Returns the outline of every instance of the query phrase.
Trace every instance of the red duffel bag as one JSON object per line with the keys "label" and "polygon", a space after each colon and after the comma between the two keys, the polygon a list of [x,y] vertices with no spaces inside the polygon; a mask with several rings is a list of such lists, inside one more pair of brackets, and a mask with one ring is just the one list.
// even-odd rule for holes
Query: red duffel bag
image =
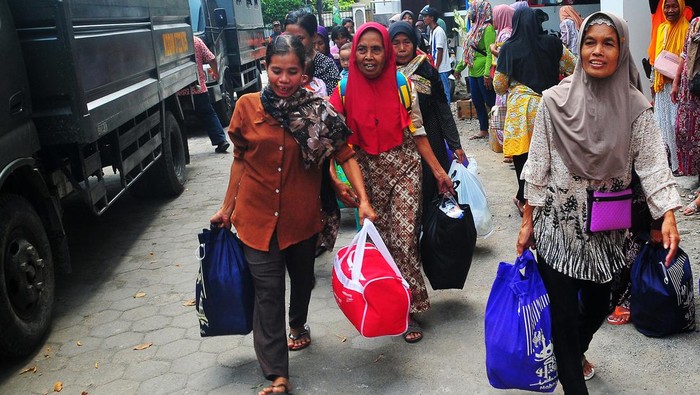
{"label": "red duffel bag", "polygon": [[[402,277],[398,268],[372,222],[365,219],[363,227],[354,238],[350,245],[339,250],[335,257],[332,280],[333,291],[337,303],[343,313],[362,335],[366,337],[391,336],[401,335],[407,331],[411,298],[408,284]],[[367,242],[367,235],[375,244]]]}

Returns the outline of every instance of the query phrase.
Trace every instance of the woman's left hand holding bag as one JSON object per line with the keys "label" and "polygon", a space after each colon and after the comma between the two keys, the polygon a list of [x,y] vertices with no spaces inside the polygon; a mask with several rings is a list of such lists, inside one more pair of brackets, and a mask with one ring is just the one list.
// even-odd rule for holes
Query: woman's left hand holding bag
{"label": "woman's left hand holding bag", "polygon": [[661,231],[663,240],[664,249],[668,250],[665,262],[665,266],[669,267],[673,261],[678,250],[678,245],[680,241],[680,237],[677,228],[674,211],[670,210],[664,213]]}
{"label": "woman's left hand holding bag", "polygon": [[517,256],[521,256],[525,250],[535,247],[534,239],[533,220],[533,207],[526,203],[524,207],[523,216],[521,226],[517,240],[516,246],[516,250]]}
{"label": "woman's left hand holding bag", "polygon": [[366,218],[373,222],[377,219],[377,215],[373,209],[369,201],[368,200],[364,201],[360,201],[358,208],[358,214],[360,218],[360,223],[364,223],[364,219]]}
{"label": "woman's left hand holding bag", "polygon": [[220,227],[231,228],[231,217],[233,212],[233,208],[229,209],[222,207],[210,218],[210,223],[216,225]]}

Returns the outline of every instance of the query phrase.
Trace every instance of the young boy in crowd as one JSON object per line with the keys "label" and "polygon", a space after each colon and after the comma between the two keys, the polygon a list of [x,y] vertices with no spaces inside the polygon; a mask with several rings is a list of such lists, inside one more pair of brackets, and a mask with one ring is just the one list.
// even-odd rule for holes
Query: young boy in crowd
{"label": "young boy in crowd", "polygon": [[339,54],[339,58],[342,69],[340,73],[341,80],[343,78],[347,78],[348,74],[349,66],[349,60],[351,53],[352,43],[345,43],[341,48]]}

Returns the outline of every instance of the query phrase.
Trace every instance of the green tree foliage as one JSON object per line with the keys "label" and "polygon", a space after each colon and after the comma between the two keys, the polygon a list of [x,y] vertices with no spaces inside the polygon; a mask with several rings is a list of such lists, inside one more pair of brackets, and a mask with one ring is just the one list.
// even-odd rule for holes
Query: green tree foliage
{"label": "green tree foliage", "polygon": [[[339,4],[341,11],[350,10],[351,6],[356,2],[353,0],[339,0]],[[327,12],[331,12],[334,4],[334,0],[323,0],[323,10]]]}
{"label": "green tree foliage", "polygon": [[276,20],[283,22],[286,15],[289,11],[298,9],[305,5],[304,0],[261,0],[261,5],[263,16],[263,20],[266,25],[270,24]]}
{"label": "green tree foliage", "polygon": [[[261,0],[261,4],[263,16],[263,20],[266,25],[270,25],[273,21],[278,20],[282,22],[289,11],[295,10],[305,6],[310,7],[315,14],[315,0]],[[350,10],[355,1],[353,0],[339,0],[339,4],[341,11]],[[323,0],[323,8],[324,12],[332,12],[334,0]]]}

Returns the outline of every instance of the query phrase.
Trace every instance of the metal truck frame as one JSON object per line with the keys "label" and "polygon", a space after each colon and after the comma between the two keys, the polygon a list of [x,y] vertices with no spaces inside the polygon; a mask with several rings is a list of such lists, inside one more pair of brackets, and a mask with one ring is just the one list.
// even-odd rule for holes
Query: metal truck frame
{"label": "metal truck frame", "polygon": [[175,196],[184,191],[185,165],[189,159],[182,110],[175,92],[197,82],[193,49],[193,37],[186,0],[159,1],[155,0],[0,0],[0,45],[8,50],[2,64],[11,77],[0,80],[0,96],[10,104],[0,107],[0,355],[26,356],[39,344],[50,325],[54,296],[54,270],[70,272],[70,262],[66,237],[62,222],[62,199],[77,194],[93,214],[100,215],[128,190],[137,195]]}

